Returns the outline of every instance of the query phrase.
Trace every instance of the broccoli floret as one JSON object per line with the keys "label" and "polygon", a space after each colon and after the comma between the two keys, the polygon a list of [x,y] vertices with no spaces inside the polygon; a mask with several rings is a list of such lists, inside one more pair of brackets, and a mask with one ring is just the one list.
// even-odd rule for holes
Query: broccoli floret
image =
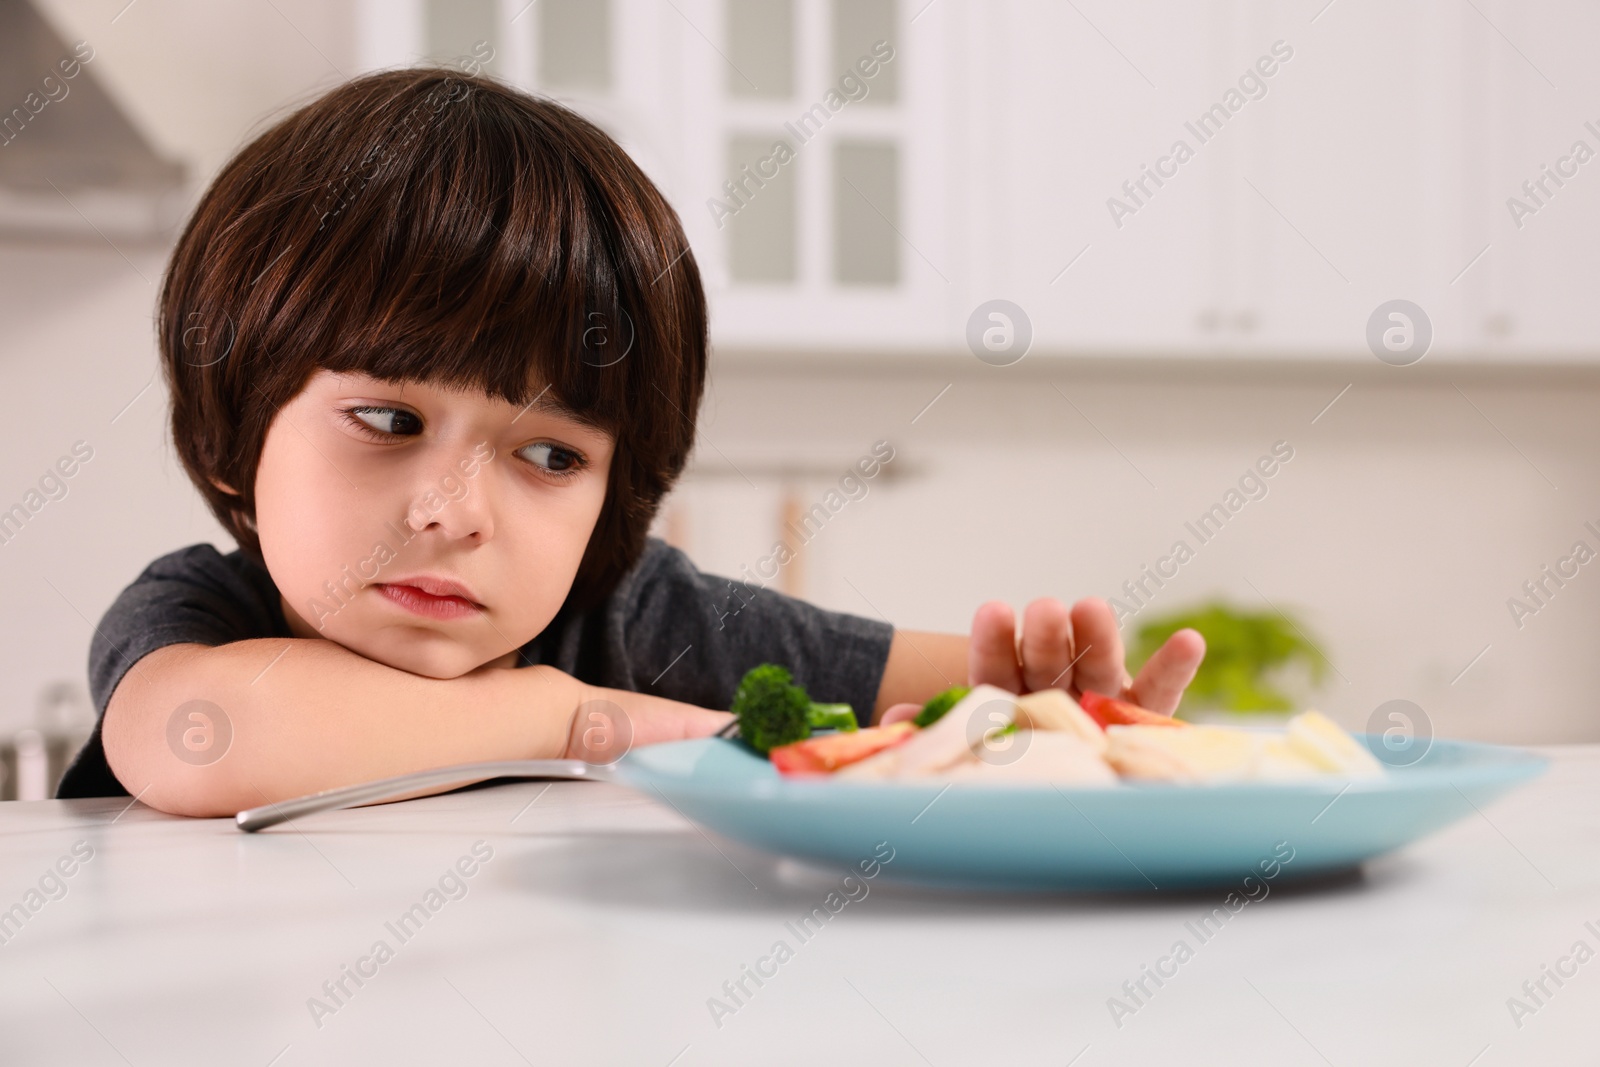
{"label": "broccoli floret", "polygon": [[793,683],[790,671],[773,664],[764,664],[748,670],[739,683],[730,710],[737,717],[740,737],[764,756],[774,747],[805,739],[810,733],[809,715],[811,703],[804,690]]}
{"label": "broccoli floret", "polygon": [[808,713],[808,722],[812,731],[831,728],[844,732],[854,732],[859,728],[851,705],[842,703],[828,704],[811,703]]}
{"label": "broccoli floret", "polygon": [[747,672],[740,681],[730,708],[737,718],[740,737],[764,756],[773,748],[808,738],[814,729],[835,728],[844,731],[855,731],[857,726],[852,707],[847,704],[819,704],[812,702],[803,688],[793,682],[790,671],[771,663],[758,666]]}
{"label": "broccoli floret", "polygon": [[954,686],[938,694],[929,700],[913,721],[919,727],[927,727],[936,722],[970,692],[970,686]]}

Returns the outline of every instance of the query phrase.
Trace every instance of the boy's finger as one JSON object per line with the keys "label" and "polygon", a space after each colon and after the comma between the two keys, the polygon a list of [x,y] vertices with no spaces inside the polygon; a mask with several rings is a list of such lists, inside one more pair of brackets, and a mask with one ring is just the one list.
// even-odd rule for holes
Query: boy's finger
{"label": "boy's finger", "polygon": [[1073,658],[1073,632],[1067,607],[1055,598],[1041,598],[1031,602],[1025,610],[1022,634],[1022,675],[1025,686],[1030,691],[1056,687],[1065,688],[1071,681],[1068,670]]}
{"label": "boy's finger", "polygon": [[1192,629],[1182,629],[1173,634],[1150,658],[1128,690],[1128,699],[1147,710],[1169,715],[1175,711],[1188,684],[1192,681],[1205,654],[1205,641],[1200,633]]}
{"label": "boy's finger", "polygon": [[580,703],[573,717],[565,756],[594,764],[611,765],[635,748],[669,741],[709,736],[723,728],[734,716],[726,712],[674,704],[665,707],[631,712],[609,699],[593,698]]}
{"label": "boy's finger", "polygon": [[899,703],[891,706],[885,710],[877,725],[882,726],[888,726],[896,722],[914,719],[922,711],[922,706],[914,703]]}
{"label": "boy's finger", "polygon": [[1077,661],[1073,668],[1073,683],[1080,692],[1092,690],[1110,696],[1119,696],[1129,681],[1124,662],[1125,652],[1113,613],[1104,600],[1090,597],[1079,600],[1072,607],[1070,617],[1076,648]]}
{"label": "boy's finger", "polygon": [[990,684],[1012,692],[1020,692],[1021,677],[1016,652],[1015,615],[1010,605],[999,601],[991,601],[980,606],[974,616],[969,644],[969,685]]}

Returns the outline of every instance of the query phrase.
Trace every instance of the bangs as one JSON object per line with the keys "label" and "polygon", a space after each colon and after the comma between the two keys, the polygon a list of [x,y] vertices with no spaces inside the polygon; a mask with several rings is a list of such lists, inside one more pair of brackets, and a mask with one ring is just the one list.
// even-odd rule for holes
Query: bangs
{"label": "bangs", "polygon": [[[614,434],[628,414],[629,360],[640,343],[638,310],[651,284],[623,231],[636,239],[643,189],[595,182],[596,168],[618,170],[620,151],[597,131],[595,140],[574,139],[568,127],[530,121],[525,109],[467,79],[440,72],[435,81],[409,84],[364,107],[330,115],[326,127],[301,131],[306,140],[338,139],[348,145],[341,173],[314,168],[304,178],[319,191],[297,228],[310,230],[307,251],[296,261],[268,265],[267,272],[294,270],[281,318],[299,324],[295,348],[311,343],[315,366],[335,371],[361,371],[385,381],[420,381],[485,393],[521,407],[545,393],[585,421]],[[654,267],[682,251],[661,243],[645,259]]]}

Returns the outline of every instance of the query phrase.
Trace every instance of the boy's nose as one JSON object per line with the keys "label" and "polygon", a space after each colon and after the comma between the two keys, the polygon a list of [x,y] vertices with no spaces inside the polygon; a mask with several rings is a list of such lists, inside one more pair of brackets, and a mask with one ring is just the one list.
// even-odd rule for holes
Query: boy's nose
{"label": "boy's nose", "polygon": [[491,538],[495,529],[486,485],[479,484],[482,477],[463,477],[453,462],[437,470],[417,488],[408,507],[407,522],[417,533],[434,527],[450,539],[473,538],[481,542]]}

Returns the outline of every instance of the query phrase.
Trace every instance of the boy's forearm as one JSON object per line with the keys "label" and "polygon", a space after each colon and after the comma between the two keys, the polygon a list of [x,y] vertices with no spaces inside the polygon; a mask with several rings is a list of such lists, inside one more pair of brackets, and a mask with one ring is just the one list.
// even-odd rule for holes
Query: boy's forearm
{"label": "boy's forearm", "polygon": [[[326,640],[260,639],[215,646],[171,645],[144,658],[120,682],[106,713],[103,737],[108,762],[125,789],[161,811],[213,817],[325,789],[466,761],[562,757],[567,747],[575,711],[582,701],[603,695],[632,711],[635,701],[670,703],[652,698],[589,687],[549,666],[478,670],[451,680],[422,677],[375,662]],[[221,755],[175,751],[168,725],[181,706],[197,699],[216,705],[225,721],[209,725]],[[207,724],[182,712],[178,737],[191,726],[203,731],[194,740],[204,742]]]}
{"label": "boy's forearm", "polygon": [[885,710],[897,703],[924,703],[934,695],[951,686],[968,684],[968,639],[966,635],[896,630],[894,634],[874,708],[872,721],[877,723]]}

